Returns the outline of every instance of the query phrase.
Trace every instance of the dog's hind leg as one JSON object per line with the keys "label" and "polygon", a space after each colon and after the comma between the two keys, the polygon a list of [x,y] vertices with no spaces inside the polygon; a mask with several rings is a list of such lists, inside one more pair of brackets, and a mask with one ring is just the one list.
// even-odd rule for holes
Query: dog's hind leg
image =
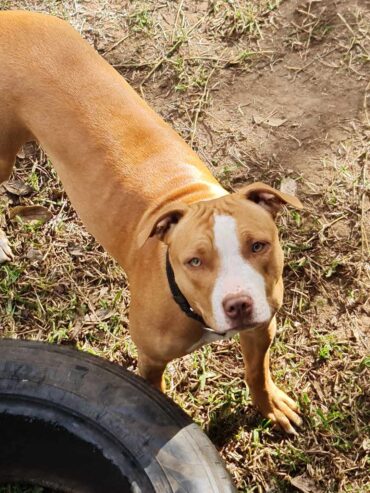
{"label": "dog's hind leg", "polygon": [[[0,264],[10,260],[13,258],[12,252],[7,238],[3,230],[0,227]],[[14,160],[14,156],[6,158],[4,155],[0,157],[0,184],[7,180],[10,177],[13,166]]]}
{"label": "dog's hind leg", "polygon": [[3,230],[1,228],[0,231],[0,264],[10,260],[14,257],[13,256],[9,243],[9,242]]}
{"label": "dog's hind leg", "polygon": [[[4,136],[0,135],[0,185],[5,181],[9,179],[15,162],[16,154],[18,150],[18,146],[11,146],[6,144]],[[0,129],[1,132],[1,126]]]}
{"label": "dog's hind leg", "polygon": [[[15,132],[10,132],[9,129],[4,128],[4,124],[0,124],[0,184],[9,179],[15,162],[16,154],[21,146],[27,139],[27,133],[23,131]],[[10,260],[13,258],[12,252],[7,238],[3,230],[0,228],[0,264]]]}

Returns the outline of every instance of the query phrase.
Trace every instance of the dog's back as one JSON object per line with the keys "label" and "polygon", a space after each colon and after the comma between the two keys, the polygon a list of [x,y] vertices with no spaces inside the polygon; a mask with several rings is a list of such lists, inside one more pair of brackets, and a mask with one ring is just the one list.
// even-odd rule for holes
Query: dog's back
{"label": "dog's back", "polygon": [[18,149],[26,140],[38,140],[50,157],[74,206],[88,229],[96,238],[122,265],[126,266],[125,258],[132,246],[131,239],[136,236],[135,229],[144,211],[151,207],[158,207],[175,198],[190,202],[215,197],[226,193],[191,149],[138,95],[111,66],[90,47],[69,24],[52,16],[18,11],[0,12],[0,142],[0,182],[8,178]]}

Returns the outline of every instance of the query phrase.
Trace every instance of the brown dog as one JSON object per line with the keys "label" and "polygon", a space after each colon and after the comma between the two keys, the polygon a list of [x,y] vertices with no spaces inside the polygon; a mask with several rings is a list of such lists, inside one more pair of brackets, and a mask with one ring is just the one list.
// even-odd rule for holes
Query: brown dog
{"label": "brown dog", "polygon": [[[290,433],[295,433],[292,424],[301,424],[295,403],[272,382],[269,367],[269,348],[275,333],[275,315],[282,302],[283,292],[282,272],[283,256],[273,218],[282,203],[301,208],[299,200],[261,183],[250,185],[233,194],[228,194],[215,179],[193,151],[81,37],[65,22],[49,16],[20,12],[1,12],[0,20],[0,182],[9,178],[18,148],[27,141],[37,139],[51,158],[73,204],[87,228],[127,272],[131,286],[130,331],[138,349],[140,374],[153,384],[163,389],[162,375],[168,362],[216,339],[225,339],[239,332],[245,362],[246,376],[254,402],[264,415]],[[0,251],[5,259],[11,255],[5,236],[0,236]]]}

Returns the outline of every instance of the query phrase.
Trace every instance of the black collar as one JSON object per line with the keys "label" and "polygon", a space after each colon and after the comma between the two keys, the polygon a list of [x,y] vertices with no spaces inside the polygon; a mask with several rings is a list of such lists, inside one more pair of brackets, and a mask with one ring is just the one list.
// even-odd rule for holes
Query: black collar
{"label": "black collar", "polygon": [[180,290],[175,280],[174,272],[169,259],[169,254],[167,249],[166,258],[166,272],[169,286],[174,300],[185,314],[189,317],[201,323],[205,328],[206,324],[201,316],[194,312],[187,300]]}

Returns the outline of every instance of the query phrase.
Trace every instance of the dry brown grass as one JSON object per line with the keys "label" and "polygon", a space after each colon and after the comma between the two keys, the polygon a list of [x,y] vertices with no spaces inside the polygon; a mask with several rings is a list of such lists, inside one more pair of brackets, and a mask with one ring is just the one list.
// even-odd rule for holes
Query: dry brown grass
{"label": "dry brown grass", "polygon": [[[278,186],[282,179],[291,178],[298,184],[298,193],[306,207],[302,214],[286,213],[279,220],[286,257],[285,282],[285,304],[279,318],[279,332],[272,351],[273,371],[276,381],[300,402],[305,421],[299,437],[289,439],[271,428],[252,407],[243,379],[243,364],[237,340],[209,346],[170,365],[166,376],[172,397],[203,427],[220,451],[241,492],[369,492],[369,357],[367,336],[370,323],[369,288],[369,118],[370,14],[363,1],[234,1],[219,0],[201,1],[57,1],[25,0],[14,2],[0,1],[0,8],[20,7],[50,12],[68,19],[100,51],[197,150],[222,183],[231,190],[245,182],[261,180]],[[124,274],[88,235],[74,213],[51,166],[41,150],[33,146],[18,160],[15,176],[34,186],[32,196],[20,198],[3,191],[0,201],[6,219],[9,209],[18,203],[46,205],[54,218],[44,225],[34,226],[6,220],[5,225],[16,254],[15,261],[0,267],[1,331],[4,336],[38,339],[76,346],[136,370],[135,350],[127,332],[129,295]]]}

